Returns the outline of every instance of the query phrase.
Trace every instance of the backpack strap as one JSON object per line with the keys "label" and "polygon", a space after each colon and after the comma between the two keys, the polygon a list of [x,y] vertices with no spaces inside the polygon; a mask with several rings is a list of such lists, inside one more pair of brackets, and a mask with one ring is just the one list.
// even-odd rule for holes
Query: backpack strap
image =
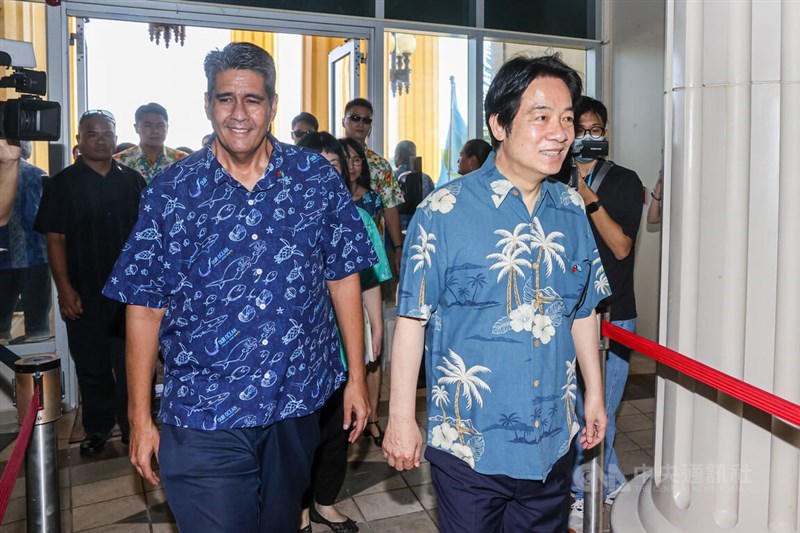
{"label": "backpack strap", "polygon": [[590,188],[596,193],[606,176],[610,170],[614,165],[613,161],[601,160],[602,162],[600,168],[592,179],[591,187]]}

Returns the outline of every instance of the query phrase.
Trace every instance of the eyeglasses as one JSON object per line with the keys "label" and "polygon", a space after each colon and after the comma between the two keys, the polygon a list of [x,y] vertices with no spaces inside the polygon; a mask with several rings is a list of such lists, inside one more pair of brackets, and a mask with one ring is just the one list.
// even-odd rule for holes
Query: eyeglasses
{"label": "eyeglasses", "polygon": [[598,138],[603,136],[605,129],[598,126],[594,126],[589,129],[585,129],[581,127],[575,127],[576,137],[582,137],[588,134],[589,135],[594,138]]}
{"label": "eyeglasses", "polygon": [[85,119],[95,116],[100,116],[105,118],[115,125],[116,123],[115,119],[112,113],[108,111],[100,109],[86,110],[81,116],[79,120],[79,124]]}
{"label": "eyeglasses", "polygon": [[361,157],[353,156],[355,157],[347,157],[347,161],[349,165],[356,166],[362,166],[364,161]]}
{"label": "eyeglasses", "polygon": [[298,130],[293,130],[292,133],[295,137],[299,139],[312,132],[311,130],[304,130],[296,129]]}
{"label": "eyeglasses", "polygon": [[366,125],[370,125],[374,122],[373,121],[372,117],[367,116],[363,116],[356,114],[351,114],[353,115],[348,115],[345,117],[357,123],[363,121]]}

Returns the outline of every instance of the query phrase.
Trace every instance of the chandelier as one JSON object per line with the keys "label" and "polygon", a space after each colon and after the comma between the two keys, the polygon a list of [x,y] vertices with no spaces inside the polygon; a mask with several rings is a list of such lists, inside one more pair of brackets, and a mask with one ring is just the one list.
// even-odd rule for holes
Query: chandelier
{"label": "chandelier", "polygon": [[169,48],[170,42],[172,40],[177,43],[178,41],[182,47],[185,41],[186,30],[184,25],[160,23],[149,23],[149,33],[151,42],[155,41],[156,45],[159,45],[162,37],[166,48]]}
{"label": "chandelier", "polygon": [[398,92],[402,95],[404,88],[407,95],[410,89],[410,59],[416,48],[416,40],[412,35],[392,32],[389,37],[389,43],[390,65],[389,73],[390,87],[394,98]]}

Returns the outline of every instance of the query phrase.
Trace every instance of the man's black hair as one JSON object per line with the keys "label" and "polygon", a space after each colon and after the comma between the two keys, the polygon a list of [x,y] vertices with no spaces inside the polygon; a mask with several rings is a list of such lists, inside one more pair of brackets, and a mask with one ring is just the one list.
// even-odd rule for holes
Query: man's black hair
{"label": "man's black hair", "polygon": [[302,112],[295,116],[292,120],[291,125],[291,129],[294,130],[298,122],[305,122],[311,125],[316,132],[319,128],[319,123],[317,118],[313,114],[306,112]]}
{"label": "man's black hair", "polygon": [[577,126],[581,116],[587,113],[592,113],[601,119],[603,127],[604,129],[608,123],[608,112],[606,106],[598,100],[587,96],[582,96],[576,104],[574,113],[576,126]]}
{"label": "man's black hair", "polygon": [[374,109],[372,104],[369,100],[362,98],[355,98],[347,103],[344,110],[345,116],[352,107],[358,106],[367,108],[370,112],[370,113],[374,115]]}
{"label": "man's black hair", "polygon": [[492,151],[491,145],[482,139],[471,139],[465,143],[462,149],[465,156],[470,157],[474,156],[477,158],[478,166],[482,166]]}
{"label": "man's black hair", "polygon": [[151,102],[146,104],[142,105],[136,110],[135,115],[135,122],[139,122],[144,115],[153,113],[162,116],[167,123],[169,121],[168,116],[167,110],[163,106],[155,102]]}
{"label": "man's black hair", "polygon": [[213,96],[216,88],[216,75],[229,70],[252,70],[261,75],[264,80],[264,90],[271,104],[275,99],[275,91],[276,70],[273,58],[267,51],[251,43],[239,42],[228,43],[222,50],[211,50],[204,59],[204,69],[207,80],[207,91],[209,96]]}
{"label": "man's black hair", "polygon": [[574,107],[582,92],[582,82],[577,72],[562,61],[557,53],[540,57],[518,56],[513,58],[505,63],[494,78],[487,92],[484,105],[485,111],[485,119],[492,141],[492,147],[496,150],[502,142],[494,137],[489,122],[491,116],[496,115],[498,124],[505,129],[506,134],[510,134],[512,122],[518,113],[522,96],[532,82],[539,77],[549,77],[562,80],[569,90]]}
{"label": "man's black hair", "polygon": [[349,175],[347,161],[347,154],[346,150],[339,141],[332,134],[324,132],[311,132],[303,136],[297,143],[297,147],[304,147],[319,153],[327,152],[336,155],[342,169],[341,176],[344,181],[345,187],[349,188]]}
{"label": "man's black hair", "polygon": [[349,137],[339,138],[339,140],[345,149],[345,153],[349,155],[348,148],[352,148],[362,160],[361,173],[356,180],[358,184],[368,191],[372,189],[370,171],[365,152],[362,145],[354,139]]}

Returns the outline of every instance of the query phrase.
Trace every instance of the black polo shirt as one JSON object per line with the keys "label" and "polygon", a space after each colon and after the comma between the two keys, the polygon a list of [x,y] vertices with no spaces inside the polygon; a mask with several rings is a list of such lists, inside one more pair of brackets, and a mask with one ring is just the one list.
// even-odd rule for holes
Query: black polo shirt
{"label": "black polo shirt", "polygon": [[139,198],[146,182],[138,172],[114,161],[107,176],[99,175],[79,158],[77,162],[55,175],[46,185],[34,227],[38,231],[44,233],[57,233],[65,235],[69,280],[80,296],[85,310],[102,300],[101,291],[138,217]]}
{"label": "black polo shirt", "polygon": [[[602,205],[613,220],[621,226],[622,230],[633,242],[630,252],[624,260],[617,260],[596,229],[591,215],[588,217],[603,265],[613,294],[600,303],[611,306],[611,320],[625,320],[637,317],[634,289],[634,267],[635,245],[643,210],[644,189],[638,175],[632,170],[613,164],[596,192]],[[593,174],[598,174],[602,160],[595,167]]]}

